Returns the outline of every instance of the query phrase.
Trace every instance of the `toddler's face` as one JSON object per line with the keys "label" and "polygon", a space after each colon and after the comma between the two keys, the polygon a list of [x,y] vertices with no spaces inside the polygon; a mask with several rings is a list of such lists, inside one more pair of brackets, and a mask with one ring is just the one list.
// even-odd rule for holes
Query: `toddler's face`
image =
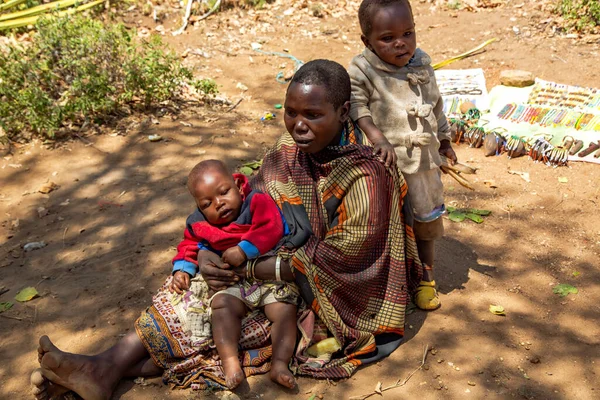
{"label": "toddler's face", "polygon": [[217,226],[226,225],[236,220],[240,213],[242,202],[242,192],[241,188],[237,186],[231,175],[226,176],[222,171],[213,170],[207,170],[197,182],[192,193],[196,201],[197,206],[209,223]]}
{"label": "toddler's face", "polygon": [[372,15],[372,32],[367,36],[361,36],[363,43],[381,59],[390,64],[400,67],[405,66],[413,56],[416,49],[416,39],[415,28],[412,14],[409,7],[406,3],[396,3],[381,8]]}
{"label": "toddler's face", "polygon": [[316,153],[331,145],[338,145],[341,138],[343,124],[347,118],[350,104],[347,102],[336,110],[326,97],[326,87],[318,85],[309,85],[301,83],[291,83],[286,94],[284,120],[286,128],[293,138],[300,151],[307,153]]}

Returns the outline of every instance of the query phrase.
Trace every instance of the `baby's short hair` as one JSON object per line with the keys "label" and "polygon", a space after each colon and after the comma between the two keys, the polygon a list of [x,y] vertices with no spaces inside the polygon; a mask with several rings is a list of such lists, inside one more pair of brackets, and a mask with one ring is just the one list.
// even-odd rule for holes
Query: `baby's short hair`
{"label": "baby's short hair", "polygon": [[345,103],[350,100],[351,88],[350,78],[345,68],[338,63],[330,60],[321,59],[317,59],[304,64],[294,75],[290,84],[295,83],[324,86],[326,90],[326,98],[328,102],[332,104],[336,110]]}
{"label": "baby's short hair", "polygon": [[191,194],[194,195],[195,188],[199,180],[207,171],[212,170],[216,170],[226,176],[231,176],[230,172],[225,164],[219,160],[212,159],[206,160],[200,162],[193,167],[188,176],[187,187]]}
{"label": "baby's short hair", "polygon": [[360,27],[363,35],[367,36],[371,34],[372,28],[372,20],[374,16],[375,12],[384,7],[395,4],[407,4],[412,15],[412,8],[410,4],[409,0],[363,0],[359,8],[358,14]]}

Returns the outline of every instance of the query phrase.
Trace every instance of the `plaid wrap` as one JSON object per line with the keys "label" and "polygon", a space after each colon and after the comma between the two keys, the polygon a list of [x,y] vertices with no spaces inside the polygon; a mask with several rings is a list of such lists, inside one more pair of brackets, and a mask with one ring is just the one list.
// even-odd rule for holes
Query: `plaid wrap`
{"label": "plaid wrap", "polygon": [[[345,146],[331,146],[316,154],[308,154],[300,152],[289,134],[284,134],[263,160],[263,167],[251,184],[253,189],[267,192],[282,210],[292,233],[286,239],[284,252],[291,256],[291,261],[302,296],[312,310],[342,345],[344,354],[325,363],[314,363],[300,347],[295,361],[297,373],[322,378],[340,378],[350,376],[359,365],[376,360],[372,356],[378,344],[376,335],[386,334],[386,342],[396,340],[398,347],[404,332],[405,309],[409,301],[409,295],[417,286],[422,274],[412,227],[410,207],[403,207],[408,188],[397,168],[386,169],[373,153],[372,148],[364,145],[364,134],[350,122],[346,127],[344,136]],[[301,328],[303,336],[299,346],[306,347],[312,343],[310,328],[307,332]]]}

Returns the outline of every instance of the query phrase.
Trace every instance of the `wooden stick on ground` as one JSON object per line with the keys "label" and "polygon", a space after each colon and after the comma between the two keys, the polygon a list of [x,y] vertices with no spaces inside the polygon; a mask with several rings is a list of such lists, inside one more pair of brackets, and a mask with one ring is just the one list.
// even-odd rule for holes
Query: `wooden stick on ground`
{"label": "wooden stick on ground", "polygon": [[415,373],[422,368],[425,363],[429,348],[428,349],[428,345],[425,345],[422,361],[418,368],[412,371],[402,382],[400,378],[395,384],[381,388],[377,388],[380,390],[375,390],[368,394],[356,396],[353,396],[348,399],[353,400],[363,400],[368,398],[377,394],[381,394],[383,392],[406,385],[406,384]]}

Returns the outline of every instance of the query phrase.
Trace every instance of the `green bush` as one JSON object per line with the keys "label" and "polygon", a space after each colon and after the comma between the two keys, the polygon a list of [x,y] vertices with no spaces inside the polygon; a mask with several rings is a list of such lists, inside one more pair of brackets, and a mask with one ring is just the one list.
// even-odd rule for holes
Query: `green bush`
{"label": "green bush", "polygon": [[137,40],[134,34],[120,24],[105,25],[101,22],[81,16],[71,18],[47,19],[38,23],[38,32],[30,46],[11,46],[5,51],[0,50],[0,124],[10,138],[29,137],[33,134],[43,134],[52,139],[59,128],[70,123],[81,123],[84,119],[102,120],[113,114],[126,103],[134,102],[144,107],[150,107],[164,101],[177,98],[184,82],[208,94],[217,92],[213,81],[206,80],[200,81],[194,80],[191,72],[181,65],[176,55],[166,49],[159,36],[153,36],[148,40]]}
{"label": "green bush", "polygon": [[557,11],[566,19],[570,22],[570,26],[578,31],[583,31],[592,30],[600,26],[600,0],[559,0],[557,7]]}

